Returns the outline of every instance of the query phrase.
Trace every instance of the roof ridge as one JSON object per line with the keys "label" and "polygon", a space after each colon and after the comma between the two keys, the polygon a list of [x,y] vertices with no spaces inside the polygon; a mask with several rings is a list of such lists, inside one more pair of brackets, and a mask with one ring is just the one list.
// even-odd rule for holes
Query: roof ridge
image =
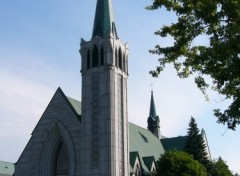
{"label": "roof ridge", "polygon": [[79,117],[81,116],[81,101],[79,101],[73,98],[66,96],[67,100],[72,107]]}
{"label": "roof ridge", "polygon": [[76,101],[81,102],[81,101],[71,97],[67,96],[66,97],[68,98]]}

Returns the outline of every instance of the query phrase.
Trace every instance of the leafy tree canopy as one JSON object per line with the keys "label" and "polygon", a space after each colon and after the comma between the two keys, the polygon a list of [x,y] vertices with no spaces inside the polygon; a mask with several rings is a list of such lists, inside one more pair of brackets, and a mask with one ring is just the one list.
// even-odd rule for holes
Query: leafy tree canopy
{"label": "leafy tree canopy", "polygon": [[[230,99],[231,103],[228,108],[223,111],[215,108],[214,113],[217,118],[219,123],[226,124],[229,129],[235,129],[240,123],[240,41],[240,0],[154,0],[152,5],[146,8],[152,10],[164,7],[169,11],[174,12],[178,18],[177,22],[167,26],[163,26],[160,30],[156,31],[155,34],[164,37],[170,36],[175,40],[172,46],[163,47],[160,45],[156,45],[155,49],[149,51],[150,53],[160,55],[159,64],[155,70],[150,72],[156,78],[164,69],[166,64],[173,64],[180,78],[187,78],[191,75],[195,75],[195,82],[198,87],[206,95],[207,88],[211,88],[216,91],[226,99]],[[198,44],[195,40],[199,37],[205,37],[209,44]],[[206,75],[212,77],[212,83],[208,83],[205,78]]]}
{"label": "leafy tree canopy", "polygon": [[162,175],[167,176],[194,176],[207,176],[205,168],[197,161],[193,159],[193,157],[189,154],[184,152],[176,151],[172,151],[168,152],[165,152],[157,162],[157,175],[162,176]]}
{"label": "leafy tree canopy", "polygon": [[230,171],[228,166],[224,160],[220,157],[218,159],[213,161],[213,166],[211,174],[213,176],[233,176],[232,172]]}

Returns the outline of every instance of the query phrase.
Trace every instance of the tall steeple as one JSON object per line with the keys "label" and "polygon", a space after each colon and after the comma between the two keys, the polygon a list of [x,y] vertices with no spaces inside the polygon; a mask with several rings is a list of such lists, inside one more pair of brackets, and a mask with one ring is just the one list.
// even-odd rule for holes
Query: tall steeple
{"label": "tall steeple", "polygon": [[97,3],[95,15],[93,30],[92,37],[93,38],[97,36],[98,37],[104,37],[110,33],[112,33],[115,38],[117,38],[117,34],[115,25],[113,11],[112,4],[112,0],[98,0]]}
{"label": "tall steeple", "polygon": [[159,117],[156,112],[154,99],[153,92],[152,90],[151,92],[151,97],[150,106],[150,110],[148,120],[148,130],[149,130],[156,136],[160,139],[161,137],[160,128],[159,121],[160,123]]}
{"label": "tall steeple", "polygon": [[81,58],[82,90],[82,114],[81,118],[82,130],[82,148],[81,155],[83,163],[81,166],[82,170],[81,176],[97,176],[101,175],[108,176],[125,176],[129,175],[129,165],[128,130],[128,118],[127,95],[128,63],[128,46],[117,37],[114,21],[112,7],[112,0],[97,0],[96,12],[93,29],[92,38],[90,41],[81,40],[81,46],[80,50]]}

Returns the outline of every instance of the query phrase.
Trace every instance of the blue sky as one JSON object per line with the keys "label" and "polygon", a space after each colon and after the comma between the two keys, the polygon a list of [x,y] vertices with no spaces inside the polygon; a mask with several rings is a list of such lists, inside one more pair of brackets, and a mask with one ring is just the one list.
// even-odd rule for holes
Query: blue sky
{"label": "blue sky", "polygon": [[[0,130],[0,160],[16,162],[30,137],[32,131],[48,104],[56,89],[60,86],[66,95],[81,100],[80,56],[78,51],[80,47],[80,39],[90,40],[92,32],[96,0],[43,0],[39,1],[21,0],[1,1],[0,2],[0,112]],[[210,101],[206,102],[203,95],[196,87],[192,78],[185,80],[179,79],[170,65],[159,78],[154,79],[147,73],[156,66],[158,57],[149,54],[148,50],[154,48],[155,44],[170,45],[171,39],[162,39],[152,34],[159,28],[176,20],[173,15],[163,10],[149,11],[143,9],[153,1],[146,0],[113,0],[114,13],[118,34],[121,40],[128,43],[130,51],[128,88],[129,112],[129,121],[146,128],[150,102],[151,84],[154,84],[153,89],[157,112],[160,117],[162,134],[168,137],[186,135],[189,121],[191,116],[195,117],[199,128],[205,128],[213,159],[221,155],[234,172],[240,172],[238,151],[240,147],[240,131],[239,127],[235,132],[228,130],[223,126],[216,123],[216,119],[212,114],[212,108],[226,108],[227,102],[221,102],[222,97],[209,90]]]}

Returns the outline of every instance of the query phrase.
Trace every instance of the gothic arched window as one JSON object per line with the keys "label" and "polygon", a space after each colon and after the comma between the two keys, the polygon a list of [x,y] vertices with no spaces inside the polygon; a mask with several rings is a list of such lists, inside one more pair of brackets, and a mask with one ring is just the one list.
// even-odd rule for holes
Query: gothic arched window
{"label": "gothic arched window", "polygon": [[91,68],[90,67],[91,62],[90,61],[90,51],[88,49],[87,56],[87,69]]}
{"label": "gothic arched window", "polygon": [[96,67],[99,66],[99,54],[97,46],[95,45],[93,50],[92,59],[92,67]]}
{"label": "gothic arched window", "polygon": [[121,48],[119,48],[118,59],[118,63],[119,61],[118,65],[121,70],[122,68],[122,53]]}
{"label": "gothic arched window", "polygon": [[61,142],[56,152],[56,154],[54,164],[54,176],[68,176],[69,174],[69,160],[67,151],[65,145]]}
{"label": "gothic arched window", "polygon": [[100,60],[100,65],[103,66],[104,64],[104,52],[103,47],[101,47],[101,51]]}
{"label": "gothic arched window", "polygon": [[118,67],[118,58],[117,47],[115,50],[115,66]]}

